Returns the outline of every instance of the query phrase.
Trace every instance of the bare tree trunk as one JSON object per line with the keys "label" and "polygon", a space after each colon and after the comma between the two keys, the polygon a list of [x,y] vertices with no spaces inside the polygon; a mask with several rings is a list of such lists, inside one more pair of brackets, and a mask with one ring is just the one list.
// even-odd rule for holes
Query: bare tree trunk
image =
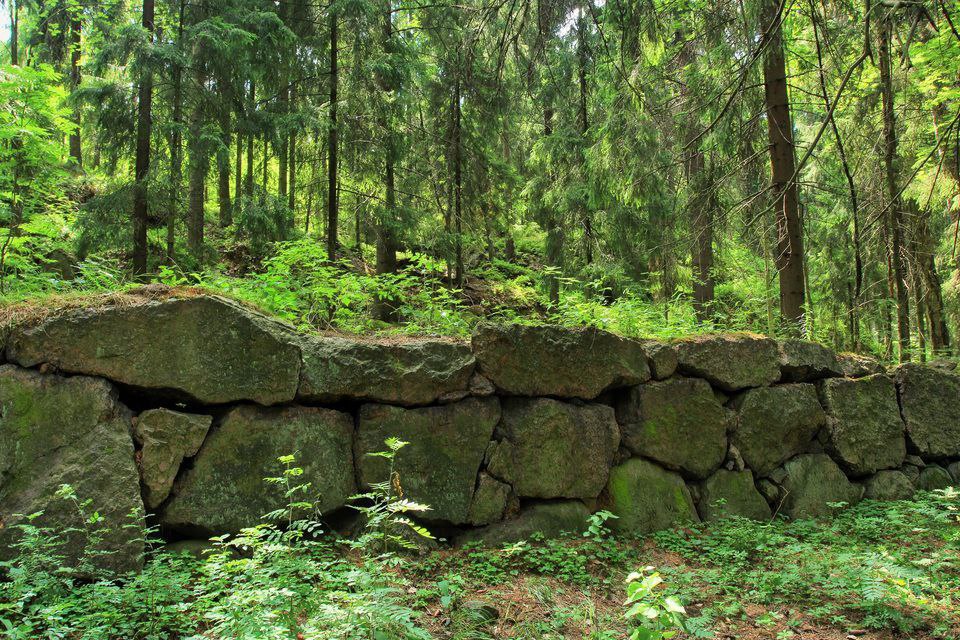
{"label": "bare tree trunk", "polygon": [[[71,19],[70,33],[71,37],[70,72],[70,79],[71,91],[76,91],[79,87],[81,80],[81,73],[80,66],[81,54],[82,8],[78,6],[70,10],[75,13]],[[82,167],[81,131],[80,110],[76,103],[73,107],[73,119],[75,128],[69,135],[69,148],[71,157],[78,167]]]}
{"label": "bare tree trunk", "polygon": [[[166,258],[169,265],[173,265],[175,258],[175,248],[176,222],[178,217],[183,179],[183,155],[181,127],[183,116],[183,69],[181,65],[175,64],[173,70],[173,98],[172,115],[173,125],[170,143],[171,165],[171,200],[167,214],[166,243]],[[179,5],[177,35],[177,46],[182,48],[183,44],[184,17],[186,0],[180,0]]]}
{"label": "bare tree trunk", "polygon": [[[146,182],[149,173],[150,161],[152,90],[152,75],[148,68],[143,72],[138,91],[138,111],[135,162],[135,180],[133,196],[133,252],[132,269],[134,274],[139,276],[147,272],[147,227],[148,207]],[[154,27],[154,0],[143,0],[142,26],[152,39]]]}
{"label": "bare tree trunk", "polygon": [[[288,185],[288,200],[287,204],[293,220],[295,221],[296,207],[296,191],[297,169],[297,141],[296,128],[290,131],[288,147],[289,152],[288,169],[289,174]],[[290,89],[290,108],[295,110],[296,94],[296,88],[295,86]]]}
{"label": "bare tree trunk", "polygon": [[772,177],[772,191],[774,195],[778,244],[776,260],[780,283],[780,299],[781,321],[788,335],[799,335],[804,321],[803,239],[796,182],[796,168],[792,122],[789,103],[782,27],[783,7],[778,0],[767,0],[763,16],[764,36],[766,46],[763,65],[766,109]]}
{"label": "bare tree trunk", "polygon": [[906,268],[903,241],[904,230],[903,217],[903,209],[898,182],[899,164],[892,80],[892,72],[890,48],[892,36],[892,25],[888,19],[881,22],[878,51],[880,70],[883,119],[884,161],[886,184],[888,200],[887,209],[890,231],[890,239],[889,252],[893,270],[893,276],[897,305],[897,321],[899,356],[900,362],[910,362],[910,325],[909,298],[906,285]]}
{"label": "bare tree trunk", "polygon": [[[204,237],[205,182],[209,169],[209,157],[201,139],[205,105],[199,97],[193,108],[190,121],[190,153],[189,162],[187,234],[188,247],[195,258],[200,259]],[[202,87],[204,82],[203,72],[197,71],[197,85]]]}
{"label": "bare tree trunk", "polygon": [[[238,126],[235,137],[236,143],[235,169],[234,184],[234,205],[239,208],[243,192],[242,183],[243,178],[242,174],[243,162],[243,138]],[[237,121],[239,124],[240,113],[236,113]]]}
{"label": "bare tree trunk", "polygon": [[[255,135],[251,129],[247,136],[247,155],[246,164],[247,162],[245,189],[247,198],[252,200],[254,189],[254,157]],[[248,113],[251,117],[256,111],[256,94],[254,81],[251,78],[249,92],[249,102]]]}
{"label": "bare tree trunk", "polygon": [[[396,243],[394,225],[396,213],[395,165],[396,147],[394,136],[388,117],[385,116],[380,124],[385,140],[384,150],[385,172],[385,205],[377,225],[377,243],[376,270],[377,274],[395,273],[397,268]],[[388,55],[393,53],[393,41],[392,14],[390,0],[385,0],[383,46]],[[379,319],[388,322],[396,321],[396,305],[394,300],[378,300],[375,311]],[[384,87],[384,91],[393,91],[399,89],[397,86]]]}
{"label": "bare tree trunk", "polygon": [[231,111],[227,108],[223,108],[221,116],[221,132],[223,148],[218,154],[217,160],[218,168],[218,191],[219,225],[224,228],[232,225],[232,207],[230,189],[230,150],[232,138],[231,129]]}
{"label": "bare tree trunk", "polygon": [[330,80],[329,113],[330,121],[328,129],[328,190],[327,213],[327,253],[330,260],[335,260],[339,251],[338,233],[339,219],[338,221],[339,207],[337,186],[338,158],[338,132],[337,128],[339,71],[338,66],[338,21],[336,12],[331,11],[329,16],[330,22]]}
{"label": "bare tree trunk", "polygon": [[11,25],[10,42],[10,53],[11,65],[15,66],[19,66],[19,4],[16,0],[10,0],[10,21]]}
{"label": "bare tree trunk", "polygon": [[[578,40],[577,44],[578,62],[579,108],[580,142],[580,159],[583,178],[587,179],[587,162],[586,156],[589,126],[588,106],[587,67],[588,46],[586,40],[586,8],[581,7],[578,22]],[[584,255],[585,263],[589,265],[593,263],[593,256],[594,234],[589,199],[583,197],[581,214],[584,234]]]}
{"label": "bare tree trunk", "polygon": [[459,74],[455,81],[453,105],[454,117],[454,125],[453,129],[454,137],[454,192],[455,208],[454,212],[455,234],[455,281],[457,286],[462,287],[464,280],[464,269],[462,237],[462,136],[461,119],[462,115],[461,106],[461,88]]}

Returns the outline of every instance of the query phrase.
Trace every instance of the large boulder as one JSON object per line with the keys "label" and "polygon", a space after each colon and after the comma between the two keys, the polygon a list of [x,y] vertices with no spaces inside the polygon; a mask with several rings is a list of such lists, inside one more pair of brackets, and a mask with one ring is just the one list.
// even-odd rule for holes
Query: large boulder
{"label": "large boulder", "polygon": [[212,417],[207,415],[187,414],[162,408],[145,411],[134,419],[133,434],[140,448],[138,459],[145,505],[149,509],[156,509],[169,495],[175,478],[183,460],[197,454],[212,423]]}
{"label": "large boulder", "polygon": [[779,356],[777,343],[772,339],[752,334],[739,333],[735,334],[714,334],[692,337],[676,342],[679,369],[681,373],[705,379],[718,388],[726,392],[732,392],[747,388],[766,386],[778,380],[780,376]]}
{"label": "large boulder", "polygon": [[780,512],[792,518],[816,518],[830,515],[837,503],[855,504],[861,499],[863,487],[850,482],[833,460],[825,454],[802,454],[788,461],[775,477],[784,492]]}
{"label": "large boulder", "polygon": [[527,540],[536,533],[546,538],[557,538],[566,535],[578,536],[587,526],[587,518],[591,513],[582,502],[575,500],[567,500],[531,504],[523,509],[516,517],[491,524],[483,528],[467,532],[457,538],[457,543],[480,542],[488,546],[495,546]]}
{"label": "large boulder", "polygon": [[907,364],[899,367],[896,373],[896,380],[899,388],[902,413],[909,439],[915,449],[921,456],[936,459],[960,457],[960,376],[953,373],[921,365]]}
{"label": "large boulder", "polygon": [[753,475],[749,470],[739,471],[730,471],[721,468],[702,484],[700,488],[699,513],[703,520],[710,521],[732,516],[738,516],[756,520],[765,521],[771,518],[770,506],[755,486]]}
{"label": "large boulder", "polygon": [[676,378],[665,381],[650,383],[633,387],[621,398],[616,407],[617,419],[621,426],[623,443],[632,453],[653,459],[674,470],[681,470],[697,478],[706,478],[721,465],[727,452],[726,431],[731,418],[729,412],[720,402],[707,382],[693,378]]}
{"label": "large boulder", "polygon": [[596,404],[577,405],[544,398],[505,398],[503,402],[503,417],[499,429],[504,439],[495,445],[490,454],[488,468],[490,474],[510,484],[517,496],[544,498],[592,498],[598,496],[606,483],[611,465],[619,444],[620,436],[612,407]]}
{"label": "large boulder", "polygon": [[855,476],[868,475],[882,469],[898,468],[903,462],[906,454],[906,444],[896,389],[892,380],[884,375],[875,375],[859,379],[830,379],[823,382],[821,387],[823,404],[828,414],[827,427],[825,431],[825,444],[828,450],[847,472]]}
{"label": "large boulder", "polygon": [[332,402],[347,399],[405,405],[421,405],[433,403],[444,395],[460,392],[466,395],[475,360],[468,344],[436,339],[375,340],[320,336],[304,338],[302,342],[303,366],[300,373],[299,399],[312,402]]}
{"label": "large boulder", "polygon": [[655,341],[644,341],[643,345],[648,357],[652,375],[655,380],[664,380],[672,376],[676,372],[678,365],[678,359],[676,350],[674,345],[668,343]]}
{"label": "large boulder", "polygon": [[947,467],[948,472],[956,486],[960,487],[960,461],[950,463]]}
{"label": "large boulder", "polygon": [[628,460],[612,469],[607,488],[610,511],[618,517],[607,522],[613,531],[623,534],[646,534],[669,528],[683,522],[695,522],[699,520],[690,491],[680,476],[646,460],[636,458]]}
{"label": "large boulder", "polygon": [[841,353],[837,355],[837,361],[844,377],[859,378],[877,374],[881,374],[885,372],[884,367],[875,359],[869,356],[852,353]]}
{"label": "large boulder", "polygon": [[926,467],[921,471],[917,482],[917,486],[920,490],[927,491],[932,491],[953,486],[954,482],[948,471],[939,465],[931,465]]}
{"label": "large boulder", "polygon": [[781,380],[785,382],[810,382],[825,378],[843,376],[843,371],[835,353],[828,348],[818,343],[799,339],[787,339],[779,342],[779,361],[781,373]]}
{"label": "large boulder", "polygon": [[483,325],[473,335],[472,344],[480,372],[507,394],[526,396],[551,396],[591,400],[605,390],[638,384],[650,380],[650,371],[643,344],[594,328],[569,328],[554,326],[509,325],[505,326]]}
{"label": "large boulder", "polygon": [[[15,552],[9,545],[18,539],[17,525],[25,523],[24,517],[43,510],[42,518],[32,523],[64,532],[69,528],[84,529],[86,525],[79,516],[76,505],[68,499],[54,497],[61,485],[70,485],[79,501],[91,500],[83,508],[88,517],[98,512],[102,519],[95,527],[108,529],[97,552],[109,551],[95,560],[100,566],[122,571],[136,569],[142,563],[144,515],[130,429],[131,413],[118,402],[116,390],[104,380],[78,376],[67,378],[24,370],[11,365],[0,366],[0,558],[10,558]],[[75,531],[66,535],[62,552],[68,563],[76,563],[84,552],[88,537]]]}
{"label": "large boulder", "polygon": [[[160,514],[161,523],[165,528],[188,534],[224,534],[261,523],[265,514],[284,507],[293,500],[312,500],[323,513],[338,509],[356,492],[352,451],[353,421],[349,414],[327,409],[297,406],[271,408],[243,405],[230,410],[211,431],[189,469],[175,483],[173,493]],[[295,484],[311,483],[309,491],[289,498],[284,496],[282,488],[267,482],[264,478],[281,476],[284,466],[277,458],[295,455],[293,466],[303,469],[303,474],[293,479]]]}
{"label": "large boulder", "polygon": [[422,517],[457,524],[468,523],[479,470],[487,447],[500,416],[499,402],[495,398],[469,399],[441,406],[411,409],[367,403],[361,407],[357,434],[356,451],[360,483],[364,485],[387,480],[389,472],[387,461],[381,457],[366,455],[385,450],[384,440],[393,436],[410,443],[397,454],[396,468],[405,497],[432,508]]}
{"label": "large boulder", "polygon": [[915,491],[914,485],[904,473],[898,470],[883,470],[878,472],[864,483],[865,490],[863,498],[883,501],[904,500],[911,498]]}
{"label": "large boulder", "polygon": [[731,436],[732,443],[739,452],[745,464],[760,477],[767,475],[792,457],[807,450],[810,443],[826,422],[826,416],[820,404],[815,386],[810,384],[787,384],[747,391],[735,400],[738,411],[735,428]]}
{"label": "large boulder", "polygon": [[29,368],[47,362],[60,371],[105,377],[122,384],[210,404],[250,400],[265,405],[289,401],[294,398],[299,380],[300,350],[286,326],[227,299],[215,296],[195,296],[145,302],[140,304],[71,310],[13,330],[7,349],[9,360]]}

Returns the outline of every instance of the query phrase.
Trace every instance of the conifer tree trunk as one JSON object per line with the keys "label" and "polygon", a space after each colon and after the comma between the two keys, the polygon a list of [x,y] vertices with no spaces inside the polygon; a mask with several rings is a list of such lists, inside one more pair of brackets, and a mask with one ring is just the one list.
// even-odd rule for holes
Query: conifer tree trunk
{"label": "conifer tree trunk", "polygon": [[[246,164],[247,162],[245,189],[247,198],[252,200],[254,189],[254,154],[255,136],[253,131],[249,131],[247,137],[247,153]],[[250,82],[248,112],[252,116],[256,110],[255,98],[256,99],[255,83],[252,79]]]}
{"label": "conifer tree trunk", "polygon": [[781,322],[788,334],[799,335],[804,319],[804,305],[805,295],[803,265],[803,238],[796,181],[793,128],[788,95],[785,54],[782,29],[783,5],[777,0],[766,0],[762,23],[764,30],[765,48],[763,69],[769,146],[772,174],[772,190],[775,200],[775,214],[777,233],[777,248],[776,263],[779,274]]}
{"label": "conifer tree trunk", "polygon": [[462,218],[463,214],[462,199],[462,131],[461,88],[459,74],[454,83],[453,109],[454,123],[453,130],[454,136],[454,215],[455,237],[455,274],[454,278],[457,286],[462,287],[464,280],[464,269],[462,235]]}
{"label": "conifer tree trunk", "polygon": [[[204,220],[205,186],[206,179],[209,169],[209,158],[201,139],[204,114],[203,100],[198,99],[192,110],[190,121],[190,144],[188,196],[187,237],[189,250],[196,258],[200,258],[204,235]],[[197,85],[202,87],[204,80],[202,73],[198,71]]]}
{"label": "conifer tree trunk", "polygon": [[[297,134],[296,129],[292,129],[289,135],[289,139],[288,150],[289,150],[288,169],[289,176],[288,181],[288,200],[287,205],[295,220],[296,204],[297,157]],[[296,87],[292,86],[290,92],[290,110],[296,110]]]}
{"label": "conifer tree trunk", "polygon": [[[71,19],[70,33],[71,37],[70,68],[70,83],[71,91],[76,91],[79,87],[81,80],[80,62],[81,58],[81,37],[82,23],[81,8],[77,7],[71,10],[75,12]],[[76,127],[69,136],[69,147],[70,155],[78,168],[83,166],[82,160],[81,137],[80,126],[81,126],[79,106],[73,105],[73,120]]]}
{"label": "conifer tree trunk", "polygon": [[338,66],[338,21],[336,13],[331,10],[329,18],[330,24],[330,55],[329,116],[330,120],[328,128],[328,188],[327,211],[327,252],[329,260],[336,260],[339,251],[338,234],[339,223],[338,218],[339,208],[337,184],[338,158],[338,132],[337,128],[339,71]]}
{"label": "conifer tree trunk", "polygon": [[10,0],[10,22],[11,26],[10,41],[10,55],[11,65],[15,66],[19,66],[19,3],[15,0]]}
{"label": "conifer tree trunk", "polygon": [[[152,92],[152,76],[150,70],[145,70],[140,80],[138,91],[138,110],[135,161],[135,180],[133,196],[133,247],[132,268],[134,275],[143,275],[147,270],[147,225],[148,207],[146,182],[149,173],[150,161]],[[142,26],[152,41],[155,8],[153,0],[143,0]]]}
{"label": "conifer tree trunk", "polygon": [[[581,14],[578,20],[578,41],[577,45],[578,59],[579,110],[581,170],[585,179],[587,176],[586,152],[588,143],[589,120],[588,113],[587,61],[586,22],[585,13],[587,8],[580,8]],[[589,265],[593,263],[593,252],[594,238],[592,214],[588,200],[584,198],[582,204],[582,221],[584,236],[585,263]]]}
{"label": "conifer tree trunk", "polygon": [[889,254],[892,265],[892,276],[897,305],[897,330],[899,357],[900,362],[907,362],[911,360],[909,298],[906,285],[906,261],[903,244],[904,231],[903,216],[903,206],[898,185],[899,179],[899,165],[892,79],[892,67],[890,50],[892,35],[892,25],[889,19],[881,21],[878,48],[878,62],[880,66],[883,124],[885,185],[888,199],[886,211],[890,233]]}
{"label": "conifer tree trunk", "polygon": [[[390,117],[386,114],[381,121],[381,131],[385,141],[384,148],[384,175],[385,197],[384,207],[377,225],[376,270],[378,274],[395,273],[397,266],[397,251],[394,227],[396,212],[395,164],[396,148]],[[388,55],[393,53],[392,10],[390,0],[385,0],[383,43],[384,50]],[[396,321],[395,302],[390,300],[378,300],[376,307],[376,314],[379,319],[385,321]],[[399,87],[389,86],[382,88],[386,91],[399,91]]]}
{"label": "conifer tree trunk", "polygon": [[[175,245],[176,223],[180,206],[181,191],[183,180],[183,157],[181,128],[183,116],[183,84],[182,80],[183,70],[181,65],[175,64],[173,70],[173,83],[172,112],[173,128],[170,138],[171,170],[171,186],[170,195],[171,199],[167,214],[166,227],[166,255],[167,263],[172,265],[175,259]],[[179,4],[177,34],[177,46],[182,48],[183,42],[184,18],[186,0],[180,0]]]}
{"label": "conifer tree trunk", "polygon": [[222,228],[232,225],[232,208],[230,188],[230,155],[229,151],[231,147],[231,112],[225,106],[222,111],[220,124],[223,148],[217,155],[218,173],[218,190],[219,224]]}

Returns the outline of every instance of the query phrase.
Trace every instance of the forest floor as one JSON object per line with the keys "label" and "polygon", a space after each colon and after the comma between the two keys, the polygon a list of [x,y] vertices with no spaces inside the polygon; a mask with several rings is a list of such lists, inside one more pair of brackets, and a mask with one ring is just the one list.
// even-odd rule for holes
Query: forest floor
{"label": "forest floor", "polygon": [[[419,554],[381,554],[362,542],[324,537],[315,542],[286,536],[268,525],[247,531],[232,542],[216,541],[205,558],[162,550],[151,555],[142,573],[80,580],[55,562],[42,531],[31,531],[0,587],[0,634],[12,639],[52,638],[114,640],[604,640],[673,638],[848,640],[960,639],[960,492],[949,489],[901,502],[863,502],[822,520],[756,522],[737,518],[687,525],[641,538],[611,538],[602,512],[583,524],[587,532],[556,540],[533,539],[494,547],[438,545]],[[625,604],[628,573],[661,579],[641,601],[641,612],[652,608],[663,616],[668,599],[686,608],[680,625],[666,624],[661,631],[679,631],[677,635],[644,635],[643,616],[626,617],[631,606]]]}

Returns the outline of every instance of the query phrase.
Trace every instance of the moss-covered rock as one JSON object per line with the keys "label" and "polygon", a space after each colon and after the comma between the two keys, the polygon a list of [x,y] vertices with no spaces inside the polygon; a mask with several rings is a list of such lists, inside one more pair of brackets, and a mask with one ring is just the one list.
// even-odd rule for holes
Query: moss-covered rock
{"label": "moss-covered rock", "polygon": [[490,450],[488,472],[511,485],[517,496],[543,498],[594,498],[602,491],[619,444],[619,432],[612,407],[596,404],[575,405],[551,399],[505,398],[503,402],[503,415],[499,430],[504,438]]}
{"label": "moss-covered rock", "polygon": [[461,393],[466,396],[475,360],[468,344],[447,340],[432,339],[376,340],[321,336],[305,338],[301,342],[303,358],[298,398],[304,401],[330,402],[348,399],[406,405],[420,405],[429,404],[448,394]]}
{"label": "moss-covered rock", "polygon": [[281,488],[266,482],[263,478],[280,476],[284,466],[277,459],[286,455],[296,455],[294,465],[303,469],[303,474],[294,480],[297,484],[312,483],[307,495],[297,494],[296,499],[314,500],[323,513],[342,507],[355,490],[352,444],[353,420],[349,414],[327,409],[296,406],[271,408],[243,405],[230,410],[210,432],[190,468],[175,483],[173,493],[159,516],[164,527],[188,534],[223,534],[260,523],[265,514],[286,506],[290,499],[285,497]]}
{"label": "moss-covered rock", "polygon": [[[132,440],[129,433],[131,413],[118,402],[116,390],[104,380],[78,376],[68,378],[28,371],[9,364],[0,367],[0,558],[8,558],[15,552],[8,546],[17,540],[17,525],[23,522],[23,516],[43,511],[43,516],[33,524],[52,527],[62,532],[70,528],[85,528],[74,503],[54,496],[62,484],[70,485],[80,501],[91,500],[84,508],[88,515],[98,512],[102,518],[101,526],[108,529],[98,550],[113,552],[96,559],[99,565],[118,570],[136,569],[142,561],[144,517]],[[85,536],[77,533],[65,534],[64,554],[68,563],[76,563],[86,545]]]}
{"label": "moss-covered rock", "polygon": [[779,342],[779,361],[781,373],[781,380],[785,382],[810,382],[825,378],[843,376],[843,371],[835,353],[826,347],[818,343],[799,339],[787,339]]}
{"label": "moss-covered rock", "polygon": [[778,380],[780,376],[778,345],[773,339],[753,334],[740,333],[704,335],[676,341],[679,369],[681,373],[705,379],[718,388],[728,393],[747,388],[766,386]]}
{"label": "moss-covered rock", "polygon": [[481,542],[488,546],[494,546],[526,540],[536,533],[547,538],[556,538],[566,535],[578,536],[587,526],[586,520],[591,513],[582,502],[575,500],[566,500],[532,504],[524,508],[516,517],[491,524],[481,529],[466,532],[457,538],[457,543]]}
{"label": "moss-covered rock", "polygon": [[667,343],[655,341],[646,341],[642,344],[648,356],[652,377],[657,380],[664,380],[672,376],[676,372],[678,365],[678,356],[674,345]]}
{"label": "moss-covered rock", "polygon": [[907,364],[897,368],[896,379],[899,389],[901,406],[907,434],[913,446],[921,456],[937,459],[960,456],[960,376],[953,373],[921,365]]}
{"label": "moss-covered rock", "polygon": [[470,399],[442,406],[411,409],[382,405],[370,404],[361,406],[356,447],[360,483],[365,485],[386,480],[388,475],[387,460],[365,454],[385,450],[384,440],[392,436],[410,443],[397,454],[396,467],[406,498],[431,506],[424,518],[459,524],[468,523],[479,470],[487,447],[501,414],[498,400],[494,398]]}
{"label": "moss-covered rock", "polygon": [[486,525],[500,520],[505,513],[511,493],[510,486],[494,478],[487,473],[481,472],[478,480],[476,489],[470,506],[468,520],[471,525]]}
{"label": "moss-covered rock", "polygon": [[666,381],[650,383],[633,387],[621,398],[616,407],[617,419],[621,426],[623,443],[632,453],[653,459],[672,469],[681,470],[698,478],[706,478],[721,465],[727,452],[726,432],[731,416],[706,381],[693,378],[675,378]]}
{"label": "moss-covered rock", "polygon": [[720,469],[704,482],[700,488],[699,513],[703,520],[710,521],[732,516],[738,516],[762,521],[769,520],[771,516],[770,506],[755,486],[753,475],[749,470],[739,471],[731,471]]}
{"label": "moss-covered rock", "polygon": [[634,458],[612,468],[606,492],[609,499],[609,510],[619,518],[607,521],[612,530],[622,534],[647,534],[674,526],[679,523],[699,520],[690,491],[680,476],[646,460]]}
{"label": "moss-covered rock", "polygon": [[294,337],[285,325],[226,299],[212,295],[162,300],[130,306],[112,306],[68,311],[35,324],[14,328],[8,344],[8,359],[29,368],[46,362],[65,372],[105,377],[123,384],[211,404],[249,400],[268,405],[292,400],[296,394],[300,365],[300,349],[293,343]]}
{"label": "moss-covered rock", "polygon": [[868,475],[882,469],[898,468],[903,462],[906,454],[906,443],[895,386],[891,379],[882,374],[859,379],[831,379],[823,382],[821,388],[823,404],[828,414],[827,426],[825,430],[825,447],[848,473],[857,476]]}
{"label": "moss-covered rock", "polygon": [[841,353],[837,355],[837,361],[844,376],[851,378],[859,378],[877,374],[881,374],[885,372],[884,367],[875,359],[871,357],[859,354],[849,353]]}
{"label": "moss-covered rock", "polygon": [[921,470],[917,483],[917,488],[923,491],[933,491],[939,489],[944,489],[954,485],[954,481],[948,471],[939,465],[930,465]]}
{"label": "moss-covered rock", "polygon": [[750,390],[738,397],[735,404],[738,410],[735,428],[731,435],[731,441],[739,452],[746,466],[753,470],[759,477],[765,476],[794,456],[807,450],[811,441],[825,424],[826,416],[818,399],[815,386],[810,384],[788,384]]}
{"label": "moss-covered rock", "polygon": [[915,488],[910,479],[902,472],[898,470],[883,470],[868,478],[864,485],[865,489],[864,498],[868,499],[888,501],[905,500],[913,496]]}
{"label": "moss-covered rock", "polygon": [[950,463],[947,467],[948,472],[951,476],[956,486],[960,487],[960,461]]}
{"label": "moss-covered rock", "polygon": [[133,434],[140,448],[138,460],[145,504],[148,509],[155,509],[168,497],[175,478],[184,458],[193,457],[199,450],[212,422],[212,416],[181,413],[162,408],[145,411],[134,419]]}
{"label": "moss-covered rock", "polygon": [[854,504],[860,501],[864,487],[851,483],[832,459],[827,454],[804,454],[795,457],[786,463],[777,479],[782,488],[783,499],[780,512],[792,518],[816,518],[830,515],[834,510],[832,504],[841,503]]}
{"label": "moss-covered rock", "polygon": [[642,343],[593,328],[571,328],[552,326],[507,325],[503,326],[483,325],[473,334],[472,344],[480,372],[507,394],[526,396],[551,396],[591,400],[605,390],[633,385],[650,379],[650,370]]}

